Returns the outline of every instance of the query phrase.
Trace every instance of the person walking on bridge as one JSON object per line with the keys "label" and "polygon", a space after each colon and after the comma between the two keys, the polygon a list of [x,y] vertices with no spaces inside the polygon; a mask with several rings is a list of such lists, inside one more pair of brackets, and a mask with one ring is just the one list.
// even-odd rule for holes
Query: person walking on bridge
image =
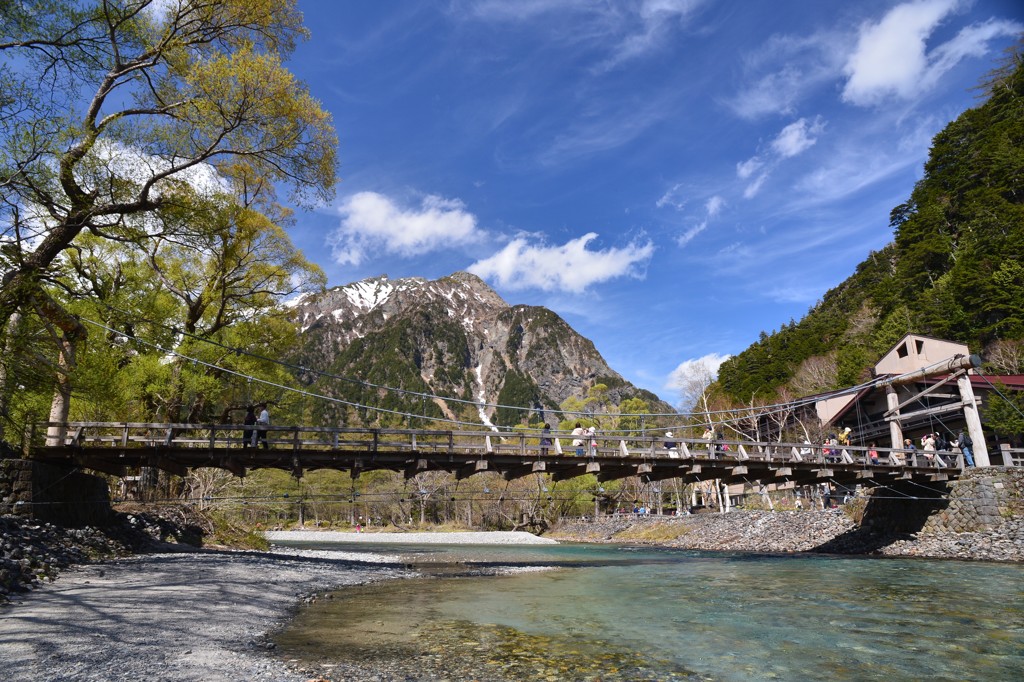
{"label": "person walking on bridge", "polygon": [[255,447],[261,442],[263,449],[268,449],[267,431],[266,427],[270,425],[270,416],[267,407],[267,403],[261,403],[257,406],[260,408],[260,413],[257,419],[252,445]]}

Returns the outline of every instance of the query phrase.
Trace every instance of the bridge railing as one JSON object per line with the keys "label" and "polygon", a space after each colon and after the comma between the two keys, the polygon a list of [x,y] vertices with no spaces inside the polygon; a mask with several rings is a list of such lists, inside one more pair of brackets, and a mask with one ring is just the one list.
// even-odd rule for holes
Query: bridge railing
{"label": "bridge railing", "polygon": [[[651,461],[664,459],[758,461],[781,465],[791,462],[819,463],[823,466],[868,467],[963,468],[963,457],[958,453],[934,453],[929,458],[923,451],[859,446],[833,446],[803,443],[683,438],[657,435],[637,436],[593,434],[583,438],[582,452],[585,457],[628,457]],[[551,432],[548,444],[541,443],[542,433],[534,430],[497,430],[459,431],[404,429],[381,429],[323,426],[271,425],[264,428],[268,447],[275,449],[429,453],[484,455],[494,453],[526,457],[559,456],[574,457],[577,449],[572,443],[575,437],[565,432]],[[33,445],[41,445],[45,434],[46,444],[86,448],[128,448],[163,447],[218,449],[243,448],[249,445],[246,435],[256,428],[235,424],[137,423],[81,422],[58,423],[48,422],[35,425]],[[53,437],[56,430],[64,433],[62,441]],[[877,455],[877,465],[870,454],[873,450]]]}
{"label": "bridge railing", "polygon": [[1000,457],[995,459],[992,463],[997,466],[1024,466],[1024,448],[1014,448],[1004,442],[999,445]]}

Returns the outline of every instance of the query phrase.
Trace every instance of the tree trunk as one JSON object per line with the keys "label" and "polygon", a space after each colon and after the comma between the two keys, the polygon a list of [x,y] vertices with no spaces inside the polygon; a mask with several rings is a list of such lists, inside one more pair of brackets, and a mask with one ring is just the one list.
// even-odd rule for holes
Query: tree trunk
{"label": "tree trunk", "polygon": [[71,392],[71,374],[75,364],[75,341],[66,335],[61,338],[58,361],[57,381],[52,401],[48,422],[59,422],[57,426],[52,425],[47,428],[46,446],[52,446],[63,444],[66,434],[66,424],[70,408]]}
{"label": "tree trunk", "polygon": [[10,364],[15,356],[17,336],[21,326],[22,316],[20,312],[16,312],[10,316],[5,331],[3,356],[0,360],[0,441],[4,441],[5,428],[9,414],[10,397],[13,391],[11,380]]}

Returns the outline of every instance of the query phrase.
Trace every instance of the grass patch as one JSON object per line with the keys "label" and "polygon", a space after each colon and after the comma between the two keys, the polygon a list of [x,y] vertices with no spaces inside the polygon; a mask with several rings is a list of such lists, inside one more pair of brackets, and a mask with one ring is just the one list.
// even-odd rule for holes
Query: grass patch
{"label": "grass patch", "polygon": [[614,539],[618,541],[651,542],[663,542],[673,540],[684,535],[689,531],[683,523],[657,522],[649,523],[637,522],[615,534]]}

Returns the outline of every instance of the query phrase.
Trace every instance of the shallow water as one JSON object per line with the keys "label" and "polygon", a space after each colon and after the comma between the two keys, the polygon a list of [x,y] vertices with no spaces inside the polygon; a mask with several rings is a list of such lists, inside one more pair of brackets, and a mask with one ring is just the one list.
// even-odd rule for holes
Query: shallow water
{"label": "shallow water", "polygon": [[[436,576],[482,564],[555,565],[559,570],[481,577],[433,577],[346,589],[303,610],[277,641],[286,655],[309,661],[375,661],[414,673],[448,674],[454,679],[529,679],[658,680],[673,679],[756,680],[1009,680],[1024,677],[1024,566],[944,561],[701,553],[688,551],[589,545],[471,547],[430,545],[416,548],[375,546],[363,550],[398,554]],[[353,552],[353,545],[331,545]]]}

